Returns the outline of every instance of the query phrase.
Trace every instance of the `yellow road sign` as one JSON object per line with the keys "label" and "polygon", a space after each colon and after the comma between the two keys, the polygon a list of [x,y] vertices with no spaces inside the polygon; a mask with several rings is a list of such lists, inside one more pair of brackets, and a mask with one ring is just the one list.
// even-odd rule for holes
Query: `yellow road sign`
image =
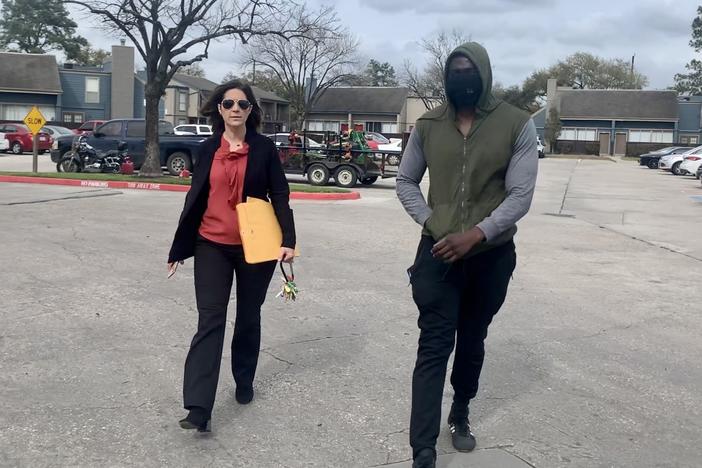
{"label": "yellow road sign", "polygon": [[35,105],[24,119],[24,122],[31,131],[33,135],[36,135],[40,130],[47,122],[43,115],[41,113]]}

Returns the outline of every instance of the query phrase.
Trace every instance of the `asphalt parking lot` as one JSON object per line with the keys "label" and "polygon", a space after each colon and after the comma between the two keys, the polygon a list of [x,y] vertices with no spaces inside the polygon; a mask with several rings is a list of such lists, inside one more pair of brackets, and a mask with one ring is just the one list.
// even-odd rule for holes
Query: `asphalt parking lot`
{"label": "asphalt parking lot", "polygon": [[[235,403],[226,347],[211,436],[198,437],[180,430],[182,366],[196,323],[191,260],[170,280],[166,280],[166,255],[185,194],[0,183],[0,216],[3,236],[0,245],[0,305],[4,326],[0,335],[1,399],[0,466],[132,466],[365,467],[389,465],[410,459],[408,440],[410,381],[417,340],[416,313],[404,270],[411,264],[420,231],[402,211],[391,180],[361,190],[361,200],[337,202],[293,202],[301,253],[295,269],[302,292],[299,302],[285,304],[275,297],[281,281],[274,279],[263,313],[263,347],[253,403],[245,408]],[[454,454],[445,424],[439,440],[443,466],[586,467],[598,466],[697,467],[702,456],[702,339],[702,188],[699,182],[623,162],[542,159],[535,203],[517,235],[518,264],[507,301],[491,328],[481,390],[470,412],[479,447],[473,454]],[[26,170],[21,163],[0,158],[0,170]]]}

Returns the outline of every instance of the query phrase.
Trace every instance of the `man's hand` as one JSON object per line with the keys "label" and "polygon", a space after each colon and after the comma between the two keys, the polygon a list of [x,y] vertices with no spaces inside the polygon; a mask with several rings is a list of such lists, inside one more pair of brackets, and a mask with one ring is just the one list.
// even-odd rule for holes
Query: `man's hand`
{"label": "man's hand", "polygon": [[484,234],[479,228],[475,227],[464,233],[450,234],[445,237],[434,245],[432,249],[432,255],[441,259],[448,263],[452,263],[460,259],[464,256],[476,245],[486,239]]}

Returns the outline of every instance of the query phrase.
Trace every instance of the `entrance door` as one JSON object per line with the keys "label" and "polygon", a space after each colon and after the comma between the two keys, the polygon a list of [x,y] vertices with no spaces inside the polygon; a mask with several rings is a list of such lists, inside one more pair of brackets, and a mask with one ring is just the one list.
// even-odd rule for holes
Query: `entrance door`
{"label": "entrance door", "polygon": [[601,132],[599,135],[600,142],[600,146],[599,155],[602,156],[606,156],[610,154],[610,132]]}
{"label": "entrance door", "polygon": [[616,133],[615,138],[615,143],[614,156],[625,156],[626,152],[626,133]]}

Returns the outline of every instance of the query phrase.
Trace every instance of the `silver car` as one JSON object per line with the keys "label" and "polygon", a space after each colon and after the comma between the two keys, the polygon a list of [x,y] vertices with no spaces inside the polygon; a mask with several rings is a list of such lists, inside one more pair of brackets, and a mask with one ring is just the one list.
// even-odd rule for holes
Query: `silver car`
{"label": "silver car", "polygon": [[661,157],[659,163],[659,168],[663,170],[669,171],[676,175],[681,175],[683,174],[680,167],[685,156],[692,155],[697,155],[702,154],[702,146],[699,146],[683,153],[677,154],[672,154]]}

